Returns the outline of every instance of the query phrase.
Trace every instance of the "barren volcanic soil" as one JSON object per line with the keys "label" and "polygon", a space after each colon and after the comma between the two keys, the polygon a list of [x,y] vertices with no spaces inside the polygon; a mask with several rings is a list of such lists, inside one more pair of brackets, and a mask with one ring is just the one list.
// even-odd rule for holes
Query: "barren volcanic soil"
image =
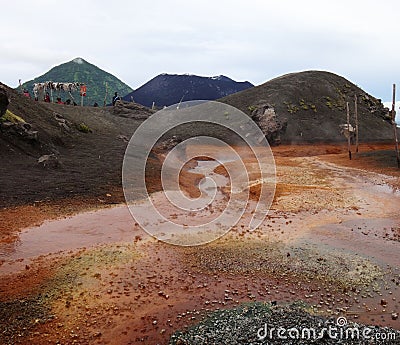
{"label": "barren volcanic soil", "polygon": [[[132,218],[123,202],[121,190],[117,188],[102,200],[70,199],[1,209],[1,227],[8,230],[1,233],[0,254],[0,344],[165,344],[176,330],[183,330],[199,321],[210,311],[234,307],[243,302],[260,301],[283,303],[304,300],[314,314],[341,316],[367,324],[386,326],[399,330],[400,268],[399,244],[400,240],[400,193],[399,174],[391,146],[362,144],[359,153],[349,162],[345,147],[337,145],[281,146],[273,149],[277,168],[277,189],[270,212],[260,227],[250,233],[243,224],[249,215],[245,214],[227,235],[206,245],[191,247],[172,246],[158,241],[146,234]],[[189,173],[181,182],[189,195],[196,195],[198,176],[190,177]],[[121,204],[104,208],[108,197]],[[79,214],[80,209],[88,210],[88,204],[92,211]]]}

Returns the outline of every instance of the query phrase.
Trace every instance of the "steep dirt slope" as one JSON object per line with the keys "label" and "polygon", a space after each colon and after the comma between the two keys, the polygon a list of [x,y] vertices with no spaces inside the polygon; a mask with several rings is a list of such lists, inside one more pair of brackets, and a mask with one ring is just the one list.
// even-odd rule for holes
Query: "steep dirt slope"
{"label": "steep dirt slope", "polygon": [[59,198],[90,195],[103,195],[109,193],[116,186],[120,186],[122,161],[126,146],[129,139],[135,130],[143,120],[143,113],[139,119],[116,116],[113,108],[76,107],[64,105],[39,103],[20,95],[13,90],[7,88],[10,100],[9,110],[27,122],[31,132],[36,133],[34,137],[21,134],[17,126],[6,127],[3,121],[1,126],[0,141],[1,162],[0,167],[0,206],[23,204]]}

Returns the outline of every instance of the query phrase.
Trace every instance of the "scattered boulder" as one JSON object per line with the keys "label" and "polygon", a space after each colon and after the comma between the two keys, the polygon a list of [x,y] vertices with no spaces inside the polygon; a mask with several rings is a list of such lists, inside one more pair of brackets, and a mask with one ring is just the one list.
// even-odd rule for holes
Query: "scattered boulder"
{"label": "scattered boulder", "polygon": [[42,156],[38,158],[38,164],[45,168],[49,168],[52,169],[57,168],[60,166],[60,162],[55,154],[50,154],[46,155],[42,155]]}
{"label": "scattered boulder", "polygon": [[265,135],[266,138],[271,145],[276,145],[280,144],[281,140],[281,135],[285,132],[287,125],[287,118],[279,118],[275,112],[274,107],[270,104],[264,101],[260,101],[255,107],[251,114],[251,117],[253,120],[260,128]]}
{"label": "scattered boulder", "polygon": [[176,135],[173,136],[158,143],[156,145],[154,149],[156,150],[154,151],[168,151],[172,150],[175,146],[179,144],[181,141]]}
{"label": "scattered boulder", "polygon": [[66,132],[70,132],[71,130],[71,122],[70,122],[64,118],[61,114],[54,112],[53,113],[54,117],[60,127],[66,131]]}
{"label": "scattered boulder", "polygon": [[37,141],[38,139],[38,131],[34,130],[32,130],[32,126],[28,123],[23,123],[25,124],[20,124],[19,128],[22,129],[21,133],[20,133],[25,139],[30,140]]}
{"label": "scattered boulder", "polygon": [[28,141],[37,141],[38,139],[38,131],[32,129],[32,125],[26,122],[24,122],[16,121],[14,122],[7,120],[3,122],[2,121],[1,126],[2,130],[7,132],[10,134],[19,136]]}
{"label": "scattered boulder", "polygon": [[22,118],[14,114],[9,110],[7,109],[10,102],[6,88],[0,84],[0,118],[1,116],[0,125],[1,130],[11,134],[21,136],[23,139],[36,141],[38,138],[38,131],[32,130],[32,125],[28,123]]}
{"label": "scattered boulder", "polygon": [[391,112],[388,107],[384,107],[384,106],[380,99],[376,99],[373,97],[365,93],[361,93],[359,97],[366,107],[371,114],[376,114],[376,115],[381,117],[385,120],[389,121],[391,118]]}
{"label": "scattered boulder", "polygon": [[130,142],[129,141],[129,138],[126,136],[121,134],[117,136],[117,139],[124,141],[126,143]]}
{"label": "scattered boulder", "polygon": [[6,112],[9,102],[8,95],[6,89],[2,86],[0,84],[0,117],[4,115]]}
{"label": "scattered boulder", "polygon": [[340,124],[339,127],[340,133],[347,139],[350,137],[351,144],[355,142],[356,134],[356,129],[350,124]]}

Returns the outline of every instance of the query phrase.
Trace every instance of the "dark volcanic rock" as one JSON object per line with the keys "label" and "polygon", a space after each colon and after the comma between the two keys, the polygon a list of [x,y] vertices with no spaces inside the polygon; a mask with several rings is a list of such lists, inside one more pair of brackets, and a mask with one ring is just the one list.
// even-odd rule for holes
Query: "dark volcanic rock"
{"label": "dark volcanic rock", "polygon": [[2,86],[0,84],[0,117],[4,115],[7,109],[9,103],[8,96],[6,89]]}
{"label": "dark volcanic rock", "polygon": [[50,154],[48,155],[44,155],[38,158],[38,164],[45,168],[49,168],[52,169],[57,168],[60,166],[60,162],[55,154]]}
{"label": "dark volcanic rock", "polygon": [[261,101],[255,108],[251,113],[251,117],[254,121],[260,128],[265,135],[270,145],[278,145],[281,141],[281,134],[284,134],[287,126],[287,118],[279,118],[275,112],[274,108],[268,103]]}

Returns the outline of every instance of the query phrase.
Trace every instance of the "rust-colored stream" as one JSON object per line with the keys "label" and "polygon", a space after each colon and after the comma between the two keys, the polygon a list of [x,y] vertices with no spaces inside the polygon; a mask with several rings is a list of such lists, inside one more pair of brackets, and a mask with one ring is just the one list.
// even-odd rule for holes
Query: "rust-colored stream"
{"label": "rust-colored stream", "polygon": [[[344,292],[338,289],[329,293],[326,287],[315,281],[301,286],[289,276],[285,280],[267,273],[237,274],[227,271],[218,273],[209,271],[197,263],[190,253],[179,247],[160,243],[150,237],[136,224],[125,205],[80,214],[60,220],[48,221],[39,226],[22,230],[14,243],[0,243],[0,275],[2,282],[0,293],[2,301],[7,299],[7,281],[14,282],[22,277],[21,284],[29,282],[29,273],[51,267],[60,273],[67,268],[75,271],[77,277],[73,284],[60,289],[59,297],[50,303],[55,319],[38,325],[18,343],[42,344],[49,342],[92,344],[166,343],[172,332],[198,321],[207,311],[234,306],[245,301],[259,300],[284,302],[304,299],[311,304],[320,305],[319,309],[326,314],[338,308],[344,308],[346,316],[368,324],[385,325],[400,329],[399,319],[394,316],[399,313],[400,288],[400,259],[399,250],[400,232],[400,194],[388,184],[386,176],[340,168],[332,164],[324,163],[316,158],[299,159],[305,171],[312,172],[316,169],[322,174],[329,177],[333,192],[343,192],[350,203],[343,202],[342,208],[321,208],[285,211],[285,207],[297,205],[293,194],[287,194],[275,202],[268,217],[257,231],[248,234],[241,225],[250,216],[245,214],[233,231],[219,241],[228,246],[230,241],[278,242],[292,249],[311,249],[320,254],[334,252],[361,258],[380,268],[383,274],[374,287],[363,287]],[[110,248],[124,254],[123,259],[96,261],[97,255]],[[46,286],[47,277],[33,282],[32,288]],[[327,294],[336,294],[325,307],[321,303]],[[138,255],[131,259],[129,252]],[[316,188],[316,199],[320,191]],[[201,246],[194,250],[202,251]]]}

